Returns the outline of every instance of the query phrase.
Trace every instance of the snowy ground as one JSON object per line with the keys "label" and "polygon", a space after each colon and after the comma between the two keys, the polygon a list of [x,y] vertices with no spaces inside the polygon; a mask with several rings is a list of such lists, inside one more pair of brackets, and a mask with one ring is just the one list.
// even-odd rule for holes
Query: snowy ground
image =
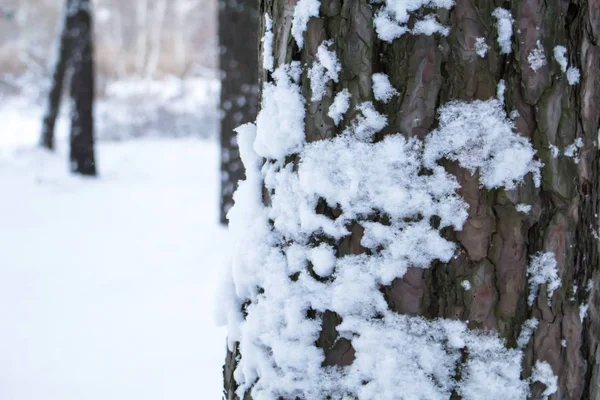
{"label": "snowy ground", "polygon": [[99,144],[97,157],[101,176],[96,180],[73,177],[66,173],[67,159],[63,149],[54,155],[34,148],[40,121],[18,113],[0,109],[0,337],[0,400],[153,400],[219,399],[221,390],[221,366],[224,356],[225,332],[213,324],[213,308],[217,283],[227,256],[226,230],[217,225],[218,149],[216,143],[194,139],[142,139]]}

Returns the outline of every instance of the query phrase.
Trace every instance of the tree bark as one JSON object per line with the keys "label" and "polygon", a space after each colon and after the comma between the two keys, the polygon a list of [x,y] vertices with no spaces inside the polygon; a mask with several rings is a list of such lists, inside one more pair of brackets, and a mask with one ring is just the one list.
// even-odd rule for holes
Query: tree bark
{"label": "tree bark", "polygon": [[[497,332],[514,349],[525,322],[534,317],[540,323],[523,352],[522,376],[530,377],[536,361],[546,361],[558,379],[558,388],[551,399],[600,399],[600,261],[598,252],[599,164],[598,142],[600,89],[600,17],[598,1],[547,1],[533,0],[505,1],[501,4],[513,14],[512,54],[503,54],[497,42],[496,19],[492,16],[500,1],[456,0],[452,9],[424,9],[424,14],[433,13],[450,31],[448,35],[404,35],[389,43],[379,39],[372,21],[381,5],[361,0],[322,0],[318,18],[310,18],[301,50],[290,36],[294,2],[261,0],[261,11],[272,16],[276,66],[296,61],[309,66],[315,62],[318,46],[331,39],[342,66],[339,82],[329,82],[322,101],[311,102],[310,80],[305,72],[300,81],[306,103],[305,133],[307,143],[338,137],[357,114],[349,111],[338,127],[327,114],[336,93],[346,88],[351,94],[350,111],[363,102],[373,102],[378,112],[388,116],[388,126],[375,136],[376,141],[398,132],[409,138],[423,138],[439,126],[439,108],[454,100],[470,102],[495,98],[499,81],[505,80],[504,108],[512,116],[517,133],[531,141],[543,166],[540,188],[529,177],[516,190],[484,189],[474,174],[447,159],[443,166],[461,183],[458,192],[469,206],[467,220],[462,230],[444,229],[444,236],[459,248],[449,263],[435,262],[428,269],[413,268],[387,286],[380,286],[390,310],[405,315],[466,321],[469,328]],[[324,366],[344,367],[354,362],[353,342],[340,336],[336,328],[343,322],[335,312],[324,312],[312,316],[321,320],[321,334],[315,344],[325,356]],[[554,252],[561,285],[550,298],[543,287],[533,305],[529,306],[527,269],[531,258],[539,252]],[[357,220],[348,226],[351,235],[333,243],[331,238],[315,237],[314,247],[322,243],[334,244],[338,258],[353,254],[371,254],[361,243],[364,231]],[[386,104],[373,99],[372,74],[385,73],[400,94]],[[225,368],[225,398],[238,399],[233,373],[244,352],[238,344],[228,353]],[[580,83],[570,85],[553,56],[553,49],[559,45],[566,47],[569,65],[580,69]],[[537,46],[543,47],[547,62],[536,71],[530,67],[530,56]],[[316,213],[335,219],[340,213],[322,203]],[[577,159],[565,156],[564,150],[581,138]],[[530,398],[543,398],[544,385],[532,382]],[[478,56],[476,42],[480,37],[488,47],[485,57]],[[518,204],[532,205],[530,213],[518,212]],[[589,304],[587,315],[580,317],[581,305]],[[270,83],[271,75],[264,70],[260,79]],[[554,145],[563,152],[559,157],[553,157]],[[289,161],[297,166],[300,157],[289,156]],[[472,288],[468,292],[461,286],[466,280]],[[251,398],[251,388],[242,398]],[[265,205],[272,194],[265,193]]]}
{"label": "tree bark", "polygon": [[232,197],[239,180],[244,179],[244,171],[240,158],[234,129],[242,124],[253,121],[256,117],[258,100],[258,33],[259,25],[258,0],[219,0],[219,58],[221,74],[221,97],[220,101],[221,123],[220,137],[221,147],[221,177],[220,220],[223,225],[227,223],[226,215],[233,202]]}

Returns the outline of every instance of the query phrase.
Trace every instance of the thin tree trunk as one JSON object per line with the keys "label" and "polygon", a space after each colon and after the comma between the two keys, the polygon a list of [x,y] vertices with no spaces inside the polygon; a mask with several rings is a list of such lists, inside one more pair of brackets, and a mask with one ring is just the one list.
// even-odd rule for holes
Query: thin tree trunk
{"label": "thin tree trunk", "polygon": [[[334,273],[326,279],[315,273],[314,259],[289,277],[289,283],[271,277],[249,283],[236,277],[230,331],[230,345],[225,366],[225,394],[227,399],[250,399],[252,393],[286,399],[308,399],[317,390],[325,398],[389,398],[364,395],[377,379],[390,379],[408,372],[387,368],[383,378],[370,371],[352,369],[370,353],[379,354],[392,366],[407,356],[391,346],[396,337],[407,335],[401,324],[387,336],[377,337],[367,352],[361,343],[369,337],[366,331],[350,333],[343,322],[357,319],[340,301],[327,309],[320,308],[325,300],[314,298],[317,286],[344,282],[343,260],[368,260],[385,254],[387,243],[372,247],[373,236],[365,233],[375,225],[382,231],[399,225],[398,235],[424,218],[422,212],[397,223],[390,214],[374,207],[371,214],[363,210],[344,226],[349,233],[338,238],[319,229],[290,233],[290,220],[307,210],[289,209],[287,221],[277,219],[279,197],[288,196],[289,187],[279,186],[276,179],[306,168],[313,146],[353,132],[362,123],[358,106],[371,101],[376,112],[387,117],[387,126],[377,129],[367,149],[400,135],[424,146],[449,123],[467,117],[466,107],[499,103],[505,115],[514,121],[514,131],[533,145],[542,164],[540,185],[529,175],[514,189],[509,185],[485,186],[485,172],[472,172],[450,153],[437,162],[459,182],[458,195],[468,206],[466,221],[459,228],[441,227],[437,216],[426,224],[455,246],[454,256],[409,268],[384,285],[381,279],[371,295],[386,302],[388,307],[362,321],[374,329],[401,315],[419,326],[439,327],[440,321],[462,320],[468,332],[496,332],[505,342],[500,347],[521,357],[518,374],[528,389],[513,398],[600,399],[600,271],[598,226],[600,87],[600,18],[597,1],[508,1],[501,3],[510,14],[505,20],[514,32],[505,49],[498,27],[497,1],[456,0],[452,8],[424,8],[413,13],[406,29],[416,29],[392,39],[375,30],[374,18],[388,15],[387,26],[400,27],[394,17],[401,7],[381,13],[389,2],[322,0],[318,17],[310,17],[301,47],[292,30],[295,2],[261,0],[261,10],[273,18],[275,67],[298,61],[303,69],[300,86],[305,105],[304,131],[306,142],[280,156],[261,149],[258,139],[253,146],[265,160],[261,177],[268,240],[262,243],[271,253],[263,259],[233,257],[235,277],[247,270],[262,272],[280,255],[284,269],[291,268],[290,246],[333,247],[336,260]],[[434,359],[452,378],[447,387],[436,380],[435,371],[428,376],[440,391],[440,398],[510,398],[511,386],[491,397],[474,397],[466,392],[465,383],[474,376],[469,366],[479,355],[466,344],[449,367]],[[297,345],[286,337],[302,327],[316,337],[314,344],[323,361],[291,377],[276,343]],[[322,45],[336,53],[341,65],[338,79],[327,82],[322,100],[315,100],[314,86],[308,69],[315,65]],[[531,274],[538,256],[552,253],[560,287],[545,280],[537,290]],[[317,191],[308,194],[319,198],[314,217],[336,221],[348,211]],[[259,307],[277,296],[285,284],[295,288],[279,315],[258,318]],[[346,89],[351,94],[349,109],[337,125],[328,113],[336,95]],[[374,96],[373,79],[375,73],[386,73],[394,89],[388,102]],[[432,399],[409,383],[396,385],[393,398],[410,397],[411,390]],[[363,289],[363,284],[332,287],[327,293],[333,297]],[[252,333],[271,320],[281,321],[275,331],[252,337]],[[237,245],[243,249],[260,230],[255,222]],[[549,380],[540,379],[539,368],[546,363],[557,380],[555,389]],[[297,383],[320,367],[320,372],[309,390]],[[304,326],[296,318],[295,304],[308,304]],[[417,251],[426,240],[414,244],[407,238],[398,251]],[[463,111],[443,121],[437,118],[453,104]],[[323,153],[322,171],[332,164],[345,165],[343,160],[331,160]],[[556,45],[567,49],[564,68],[556,52]],[[435,32],[429,35],[417,30],[417,19]],[[495,385],[497,376],[488,376],[479,389]],[[372,376],[348,386],[347,376]],[[426,369],[423,359],[414,359],[414,370]],[[269,71],[262,71],[262,81],[274,84]],[[446,34],[433,25],[435,20],[450,30]],[[339,179],[343,171],[332,177],[324,173],[319,179]],[[480,368],[490,367],[495,361],[486,358]],[[418,177],[434,174],[427,166]],[[247,321],[255,323],[250,331],[242,329]],[[447,346],[448,337],[431,346]],[[233,374],[246,357],[246,368]],[[532,340],[525,338],[529,323],[531,327]],[[473,147],[469,154],[474,158],[480,149]],[[265,134],[257,121],[258,138]],[[317,321],[319,328],[316,334],[311,321]],[[312,291],[301,291],[308,281]],[[508,156],[519,162],[516,151]],[[440,334],[424,331],[423,336]]]}
{"label": "thin tree trunk", "polygon": [[234,130],[238,126],[254,120],[256,116],[258,96],[258,28],[259,24],[258,9],[258,0],[251,0],[240,2],[236,0],[219,0],[219,37],[221,81],[221,129],[220,133],[221,149],[221,196],[220,219],[221,223],[227,223],[226,215],[233,203],[232,196],[238,181],[244,177],[244,173],[240,158]]}
{"label": "thin tree trunk", "polygon": [[96,167],[94,151],[94,134],[93,113],[94,91],[94,69],[91,7],[90,0],[79,0],[79,6],[73,16],[73,29],[75,37],[75,43],[72,58],[73,73],[70,86],[71,108],[70,159],[72,172],[94,176],[96,175]]}
{"label": "thin tree trunk", "polygon": [[41,145],[50,150],[54,149],[54,136],[56,120],[59,112],[64,84],[65,76],[72,50],[73,42],[71,31],[73,24],[73,20],[69,12],[76,0],[68,0],[65,6],[65,14],[62,25],[58,47],[54,62],[54,69],[52,77],[50,90],[43,119],[42,126]]}

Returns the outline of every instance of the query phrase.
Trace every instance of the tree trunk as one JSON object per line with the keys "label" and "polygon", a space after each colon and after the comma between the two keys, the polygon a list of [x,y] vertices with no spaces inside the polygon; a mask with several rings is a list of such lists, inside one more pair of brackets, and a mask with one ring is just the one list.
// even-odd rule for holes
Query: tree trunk
{"label": "tree trunk", "polygon": [[66,72],[73,44],[73,38],[71,32],[73,21],[68,12],[75,0],[68,0],[65,9],[65,15],[61,30],[58,48],[54,62],[54,68],[48,100],[44,114],[42,126],[41,145],[46,148],[52,150],[54,147],[54,138],[55,124],[59,113]]}
{"label": "tree trunk", "polygon": [[94,83],[94,71],[91,5],[90,0],[78,0],[77,8],[73,10],[73,33],[74,41],[72,59],[73,72],[70,85],[71,105],[70,160],[71,172],[92,176],[96,176],[96,166],[94,152],[94,126],[93,121]]}
{"label": "tree trunk", "polygon": [[220,136],[221,146],[221,195],[220,220],[222,224],[227,222],[226,215],[232,204],[232,196],[239,180],[244,178],[244,172],[240,159],[234,129],[242,124],[252,121],[256,118],[258,95],[258,29],[259,25],[258,0],[219,0],[219,36],[221,83],[221,132]]}
{"label": "tree trunk", "polygon": [[92,176],[96,176],[96,168],[94,152],[93,105],[94,97],[94,76],[91,9],[91,4],[89,0],[68,0],[65,9],[65,17],[46,111],[43,119],[41,145],[49,149],[54,149],[54,134],[56,119],[59,113],[65,76],[70,68],[71,125],[70,140],[70,168],[72,172]]}
{"label": "tree trunk", "polygon": [[[467,0],[422,2],[436,7],[402,10],[403,1],[370,3],[364,0],[294,1],[261,0],[261,10],[273,19],[275,73],[263,70],[262,107],[255,127],[240,132],[250,144],[242,153],[248,177],[232,211],[236,249],[233,259],[232,302],[228,311],[229,347],[225,368],[226,399],[257,398],[288,399],[511,398],[600,399],[600,273],[598,249],[598,142],[600,87],[600,18],[598,1],[489,1]],[[302,104],[303,140],[289,141],[293,118],[284,113],[295,104]],[[293,74],[296,68],[303,68],[298,85],[301,101],[291,102],[296,86]],[[520,158],[530,142],[536,152],[533,160]],[[338,110],[345,89],[350,105]],[[457,196],[435,192],[453,186]],[[336,56],[342,69],[330,68]],[[304,32],[301,15],[310,17]],[[317,3],[318,15],[309,10]]]}

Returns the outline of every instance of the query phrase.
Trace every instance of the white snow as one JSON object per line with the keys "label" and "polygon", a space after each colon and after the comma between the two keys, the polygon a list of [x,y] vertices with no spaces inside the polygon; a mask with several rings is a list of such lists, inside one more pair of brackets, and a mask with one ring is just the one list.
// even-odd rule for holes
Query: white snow
{"label": "white snow", "polygon": [[297,45],[301,50],[303,48],[304,40],[303,35],[307,28],[308,21],[313,17],[319,17],[320,0],[299,0],[294,9],[292,24],[292,35],[296,41]]}
{"label": "white snow", "polygon": [[557,146],[550,144],[549,146],[551,153],[551,154],[553,158],[557,158],[560,154],[560,150]]}
{"label": "white snow", "polygon": [[337,93],[331,106],[329,110],[328,115],[334,122],[337,127],[343,118],[344,114],[349,110],[350,104],[351,94],[347,89],[343,89],[343,90]]}
{"label": "white snow", "polygon": [[563,73],[566,73],[568,65],[568,61],[566,55],[567,51],[566,47],[562,46],[555,46],[553,50],[554,57],[557,62],[560,66]]}
{"label": "white snow", "polygon": [[274,35],[272,31],[273,26],[273,22],[268,13],[264,13],[265,23],[265,34],[261,40],[263,44],[263,68],[268,71],[273,71],[274,67],[274,58],[273,47]]}
{"label": "white snow", "polygon": [[301,93],[298,83],[300,75],[300,69],[298,61],[291,64],[278,67],[272,75],[276,83],[265,83],[263,89],[263,97],[262,108],[258,115],[256,123],[257,127],[257,136],[254,146],[254,150],[263,157],[277,159],[283,158],[292,152],[300,149],[305,140],[304,129],[304,99]]}
{"label": "white snow", "polygon": [[546,388],[542,394],[543,398],[546,399],[551,395],[557,392],[558,388],[558,378],[555,376],[551,366],[545,361],[541,361],[537,360],[534,368],[533,373],[531,378],[532,382],[540,382],[546,386]]}
{"label": "white snow", "polygon": [[530,67],[534,72],[546,65],[547,63],[543,47],[539,39],[536,43],[536,47],[529,53],[528,58],[528,62]]}
{"label": "white snow", "polygon": [[329,81],[338,82],[338,76],[341,69],[341,65],[335,52],[327,49],[334,44],[332,41],[323,41],[317,50],[317,55],[312,67],[308,71],[308,76],[310,80],[311,91],[312,93],[311,101],[321,101],[326,91],[326,86]]}
{"label": "white snow", "polygon": [[309,254],[309,258],[313,265],[314,271],[316,274],[322,277],[326,277],[330,276],[333,272],[335,267],[336,259],[335,255],[335,251],[330,245],[322,244],[315,248],[311,249]]}
{"label": "white snow", "polygon": [[375,99],[384,103],[388,103],[394,96],[399,95],[399,93],[392,85],[387,74],[381,73],[376,73],[372,75],[373,86],[373,90]]}
{"label": "white snow", "polygon": [[553,293],[557,288],[561,286],[561,281],[558,275],[556,259],[554,253],[550,252],[545,253],[539,253],[532,257],[528,268],[529,284],[530,293],[528,297],[528,304],[532,306],[539,292],[540,287],[543,283],[547,285],[547,295],[548,305],[550,305]]}
{"label": "white snow", "polygon": [[[386,0],[385,5],[378,10],[374,19],[374,25],[379,38],[384,41],[391,42],[409,31],[408,25],[410,15],[425,7],[451,9],[454,4],[454,0]],[[446,36],[449,34],[449,28],[441,25],[437,19],[435,14],[429,14],[424,17],[416,20],[410,33],[414,35],[424,34],[425,35],[432,35],[436,33]]]}
{"label": "white snow", "polygon": [[461,283],[461,285],[464,289],[466,291],[470,291],[472,287],[470,282],[467,280],[463,280]]}
{"label": "white snow", "polygon": [[497,83],[497,88],[496,95],[499,101],[504,105],[505,101],[506,83],[504,79],[502,79]]}
{"label": "white snow", "polygon": [[564,150],[563,154],[567,157],[573,158],[574,161],[577,165],[579,162],[579,149],[583,147],[584,143],[581,137],[577,137],[579,138],[576,138],[575,142],[570,145]]}
{"label": "white snow", "polygon": [[566,56],[567,52],[566,47],[562,46],[555,46],[553,50],[554,57],[557,62],[561,67],[561,71],[567,75],[567,79],[570,85],[575,85],[579,83],[580,77],[580,72],[578,68],[574,67],[568,67],[568,61]]}
{"label": "white snow", "polygon": [[529,214],[530,210],[531,212],[532,207],[531,205],[520,203],[521,204],[517,204],[516,209],[517,211],[525,214]]}
{"label": "white snow", "polygon": [[216,286],[229,249],[226,230],[217,225],[218,195],[218,144],[194,139],[148,139],[96,144],[100,177],[96,179],[77,178],[67,173],[67,154],[64,147],[65,121],[59,119],[59,150],[55,155],[36,148],[41,113],[18,114],[0,107],[0,184],[11,193],[0,198],[0,318],[2,325],[0,332],[0,398],[20,400],[36,399],[63,400],[200,399],[219,398],[222,390],[221,369],[225,353],[225,330],[215,327],[212,314]]}
{"label": "white snow", "polygon": [[578,84],[580,80],[580,71],[578,68],[574,67],[569,67],[567,71],[567,79],[568,81],[571,86]]}
{"label": "white snow", "polygon": [[478,55],[482,58],[486,56],[488,49],[489,51],[489,46],[487,45],[485,37],[477,37],[475,43],[475,50]]}
{"label": "white snow", "polygon": [[502,8],[496,8],[492,15],[497,19],[496,26],[498,33],[498,44],[500,47],[500,54],[510,54],[512,51],[512,40],[513,30],[512,25],[514,21],[512,15],[510,11]]}
{"label": "white snow", "polygon": [[440,107],[439,127],[427,136],[424,156],[425,165],[429,167],[435,165],[435,161],[443,157],[456,161],[463,167],[474,173],[479,170],[481,184],[489,189],[503,187],[513,190],[528,172],[533,174],[535,184],[539,187],[541,162],[534,160],[535,151],[528,140],[513,132],[514,124],[507,116],[502,103],[494,98],[487,101],[478,101],[467,103],[454,101]]}
{"label": "white snow", "polygon": [[520,349],[524,349],[528,344],[533,336],[534,331],[539,325],[539,321],[535,318],[527,320],[523,323],[522,330],[517,340],[517,347]]}
{"label": "white snow", "polygon": [[587,315],[588,309],[589,309],[589,305],[587,304],[581,304],[579,308],[579,313],[581,322],[583,323],[584,320]]}

